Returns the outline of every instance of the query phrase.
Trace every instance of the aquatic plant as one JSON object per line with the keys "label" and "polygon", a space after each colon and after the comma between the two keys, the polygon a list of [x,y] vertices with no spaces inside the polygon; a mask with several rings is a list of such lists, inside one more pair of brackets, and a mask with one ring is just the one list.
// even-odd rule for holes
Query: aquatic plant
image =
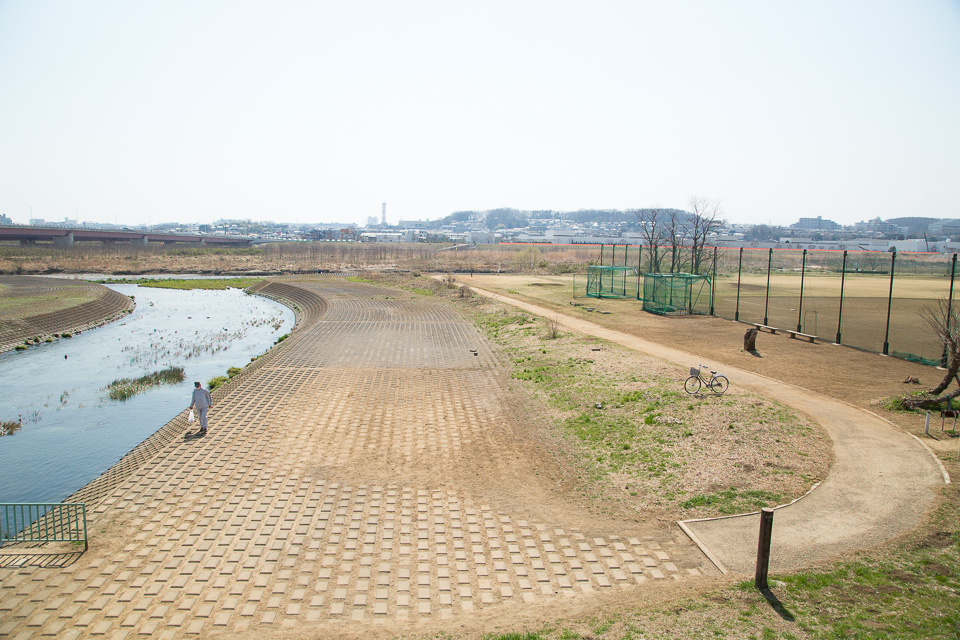
{"label": "aquatic plant", "polygon": [[172,367],[134,379],[125,378],[113,381],[106,388],[110,399],[124,401],[153,387],[166,384],[177,384],[183,381],[185,376],[183,367]]}
{"label": "aquatic plant", "polygon": [[23,425],[18,421],[4,421],[0,423],[0,436],[5,436],[12,435],[18,431]]}

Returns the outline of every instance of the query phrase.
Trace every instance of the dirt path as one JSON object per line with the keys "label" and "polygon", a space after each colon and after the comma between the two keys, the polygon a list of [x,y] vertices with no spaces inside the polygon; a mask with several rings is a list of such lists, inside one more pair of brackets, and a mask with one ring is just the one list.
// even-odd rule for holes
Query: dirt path
{"label": "dirt path", "polygon": [[[794,569],[818,563],[854,550],[870,548],[919,526],[934,500],[932,488],[944,483],[944,473],[927,449],[912,437],[901,432],[877,416],[840,401],[754,373],[730,367],[689,352],[676,349],[613,330],[539,306],[473,287],[476,292],[540,315],[559,317],[565,328],[600,337],[681,365],[705,364],[726,374],[733,383],[810,414],[823,426],[834,441],[835,464],[823,483],[805,498],[776,512],[771,567],[775,570]],[[756,515],[692,522],[687,525],[722,566],[741,573],[749,573],[755,563],[758,520]]]}
{"label": "dirt path", "polygon": [[392,637],[413,632],[479,635],[499,628],[538,627],[594,608],[609,600],[641,601],[647,593],[670,593],[717,571],[684,535],[639,523],[596,518],[557,488],[539,445],[510,409],[513,399],[492,349],[474,327],[449,308],[421,296],[326,278],[271,283],[259,291],[295,303],[301,324],[281,346],[215,394],[208,436],[170,438],[170,431],[187,432],[183,414],[143,449],[140,460],[129,459],[78,494],[89,502],[91,549],[64,568],[27,566],[33,557],[4,555],[0,575],[0,636],[22,638],[107,636],[200,637]]}

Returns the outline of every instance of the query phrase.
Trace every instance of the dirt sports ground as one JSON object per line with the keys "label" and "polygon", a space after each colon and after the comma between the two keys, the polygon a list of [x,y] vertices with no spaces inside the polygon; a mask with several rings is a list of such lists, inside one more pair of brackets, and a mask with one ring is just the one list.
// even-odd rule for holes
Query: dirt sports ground
{"label": "dirt sports ground", "polygon": [[[372,274],[356,276],[286,276],[256,286],[259,292],[296,307],[299,324],[291,337],[214,393],[210,436],[191,438],[183,414],[77,495],[91,511],[91,550],[44,557],[5,549],[0,573],[0,636],[15,638],[66,637],[254,638],[407,637],[625,638],[630,637],[951,637],[958,628],[957,495],[944,473],[957,471],[955,437],[923,438],[922,417],[883,410],[882,399],[914,388],[901,382],[911,376],[928,386],[939,376],[929,367],[820,342],[813,344],[762,334],[757,355],[741,351],[744,325],[709,317],[665,318],[642,313],[636,301],[575,299],[570,276],[457,276],[457,281]],[[676,524],[796,500],[780,512],[782,554],[774,554],[774,588],[764,597],[744,585],[755,548],[738,542],[752,525],[745,518],[687,522],[700,546]],[[688,396],[679,390],[691,364],[706,363],[730,375],[732,388],[723,397]]]}

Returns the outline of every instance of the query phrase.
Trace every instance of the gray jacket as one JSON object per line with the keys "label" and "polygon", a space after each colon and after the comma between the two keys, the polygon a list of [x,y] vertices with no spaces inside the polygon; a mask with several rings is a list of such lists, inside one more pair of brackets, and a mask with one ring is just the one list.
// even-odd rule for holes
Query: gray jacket
{"label": "gray jacket", "polygon": [[195,406],[198,409],[205,409],[212,406],[212,400],[208,391],[202,388],[195,388],[193,392],[191,408]]}

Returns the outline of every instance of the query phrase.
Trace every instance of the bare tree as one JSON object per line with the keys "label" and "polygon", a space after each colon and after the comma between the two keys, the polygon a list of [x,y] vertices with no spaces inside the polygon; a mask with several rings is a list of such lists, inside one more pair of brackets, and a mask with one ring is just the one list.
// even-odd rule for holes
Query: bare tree
{"label": "bare tree", "polygon": [[936,336],[939,341],[945,345],[947,355],[946,372],[939,384],[922,395],[902,397],[897,404],[904,409],[914,409],[930,407],[960,396],[960,388],[949,393],[944,393],[955,378],[960,386],[960,379],[957,374],[960,369],[960,309],[945,297],[937,300],[936,304],[923,307],[918,312],[924,323]]}
{"label": "bare tree", "polygon": [[703,259],[704,251],[709,235],[719,227],[721,223],[719,217],[721,210],[719,201],[713,201],[698,196],[690,197],[688,204],[692,215],[688,223],[689,227],[688,233],[691,244],[691,272],[699,275]]}
{"label": "bare tree", "polygon": [[650,263],[650,272],[659,273],[661,260],[660,249],[663,243],[663,239],[665,223],[665,216],[663,210],[657,207],[638,210],[634,212],[641,224],[641,233],[645,242],[649,249]]}
{"label": "bare tree", "polygon": [[667,214],[666,228],[665,230],[666,240],[670,242],[671,256],[671,260],[670,273],[676,273],[680,270],[682,262],[682,253],[683,247],[688,231],[688,226],[686,222],[683,218],[683,213],[675,209],[671,209]]}

